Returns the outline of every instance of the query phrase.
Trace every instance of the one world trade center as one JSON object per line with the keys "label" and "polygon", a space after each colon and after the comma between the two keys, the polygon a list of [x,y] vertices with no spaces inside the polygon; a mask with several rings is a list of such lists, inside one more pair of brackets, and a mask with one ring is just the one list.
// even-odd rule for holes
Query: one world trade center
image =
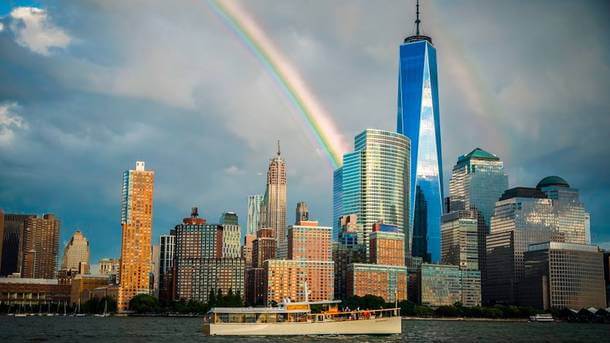
{"label": "one world trade center", "polygon": [[418,256],[429,262],[438,262],[440,258],[440,229],[443,204],[442,163],[436,52],[430,37],[420,34],[419,5],[417,3],[416,34],[406,38],[400,48],[399,59],[398,102],[397,132],[406,135],[411,141],[411,162],[410,199],[409,203],[412,233],[412,256]]}

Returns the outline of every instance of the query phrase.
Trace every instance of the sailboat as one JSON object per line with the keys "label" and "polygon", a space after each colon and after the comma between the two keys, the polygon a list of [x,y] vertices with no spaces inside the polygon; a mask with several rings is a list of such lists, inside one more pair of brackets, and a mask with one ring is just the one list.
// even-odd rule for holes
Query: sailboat
{"label": "sailboat", "polygon": [[107,310],[107,299],[105,299],[104,304],[104,310],[103,314],[95,314],[96,317],[108,317],[109,315],[108,311]]}
{"label": "sailboat", "polygon": [[19,308],[17,313],[15,313],[15,317],[26,317],[27,315],[27,314],[22,312],[22,305],[24,304],[20,303]]}
{"label": "sailboat", "polygon": [[85,314],[80,312],[81,310],[81,301],[79,297],[78,301],[78,305],[77,312],[75,315],[77,317],[83,317],[87,315]]}

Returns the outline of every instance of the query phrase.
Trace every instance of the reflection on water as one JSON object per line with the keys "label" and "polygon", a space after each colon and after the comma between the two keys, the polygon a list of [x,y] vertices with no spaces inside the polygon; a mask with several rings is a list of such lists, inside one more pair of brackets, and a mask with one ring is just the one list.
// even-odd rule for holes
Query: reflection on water
{"label": "reflection on water", "polygon": [[[152,318],[38,317],[19,318],[0,316],[0,342],[102,342],[176,342],[235,342],[235,338],[219,337],[206,337],[201,334],[202,322],[201,318]],[[474,342],[528,342],[537,341],[562,342],[585,341],[602,341],[608,338],[609,326],[598,324],[544,323],[510,322],[418,321],[403,321],[403,334],[390,336],[280,337],[240,337],[238,342],[326,342],[330,341],[345,342]]]}

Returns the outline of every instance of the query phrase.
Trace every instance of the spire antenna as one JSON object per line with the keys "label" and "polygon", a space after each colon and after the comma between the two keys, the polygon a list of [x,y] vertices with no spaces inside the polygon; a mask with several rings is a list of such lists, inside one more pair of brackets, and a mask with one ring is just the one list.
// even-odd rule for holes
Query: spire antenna
{"label": "spire antenna", "polygon": [[280,156],[281,151],[280,150],[280,140],[278,140],[277,143],[277,156]]}
{"label": "spire antenna", "polygon": [[432,41],[431,37],[422,34],[420,28],[421,21],[420,18],[420,1],[416,0],[416,17],[415,21],[416,29],[415,35],[410,36],[405,38],[404,43],[411,43],[421,41],[428,41],[432,45]]}
{"label": "spire antenna", "polygon": [[421,22],[419,18],[419,13],[420,15],[419,8],[419,0],[416,0],[416,18],[415,22],[416,26],[416,35],[420,36],[420,24]]}

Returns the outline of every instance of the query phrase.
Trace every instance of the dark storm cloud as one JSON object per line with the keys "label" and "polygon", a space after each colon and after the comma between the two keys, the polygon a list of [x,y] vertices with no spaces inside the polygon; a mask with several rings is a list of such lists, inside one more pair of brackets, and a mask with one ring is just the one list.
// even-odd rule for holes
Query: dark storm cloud
{"label": "dark storm cloud", "polygon": [[[62,241],[79,227],[92,241],[92,259],[120,254],[119,200],[121,172],[142,158],[156,172],[155,197],[155,236],[175,225],[196,204],[210,221],[215,221],[223,210],[237,210],[244,225],[247,195],[263,191],[267,159],[274,153],[275,139],[281,139],[289,170],[288,222],[293,220],[293,208],[298,200],[309,201],[312,214],[329,225],[331,214],[331,172],[327,162],[310,140],[285,97],[249,52],[202,1],[87,1],[43,2],[48,26],[64,32],[70,39],[67,45],[36,30],[29,41],[38,45],[18,44],[9,16],[0,20],[0,109],[10,105],[11,126],[0,123],[10,131],[10,142],[0,144],[0,206],[8,211],[57,213],[63,220]],[[610,242],[610,185],[606,176],[610,157],[606,134],[610,121],[610,106],[605,94],[610,87],[608,36],[610,7],[607,2],[531,1],[525,10],[520,2],[488,1],[482,2],[424,1],[423,29],[432,36],[438,51],[444,167],[447,176],[458,155],[480,146],[498,154],[505,162],[512,185],[533,185],[546,174],[559,174],[580,190],[592,216],[592,232],[597,242]],[[396,110],[396,78],[398,45],[412,30],[413,3],[399,1],[356,1],[306,2],[248,1],[243,4],[278,46],[298,68],[349,142],[365,127],[394,129]],[[13,124],[20,117],[24,125]]]}

